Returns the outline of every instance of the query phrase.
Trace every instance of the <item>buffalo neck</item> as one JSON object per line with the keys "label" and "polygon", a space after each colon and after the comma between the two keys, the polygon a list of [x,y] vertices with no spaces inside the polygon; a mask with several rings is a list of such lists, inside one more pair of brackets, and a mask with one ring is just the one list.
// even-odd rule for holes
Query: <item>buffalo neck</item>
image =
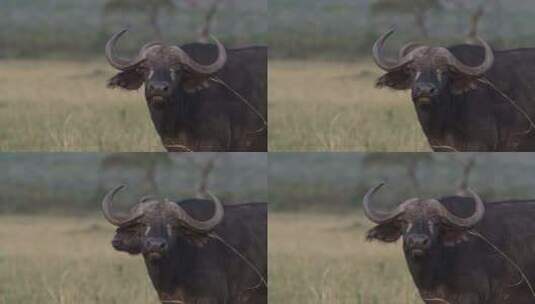
{"label": "buffalo neck", "polygon": [[179,90],[176,94],[172,96],[170,100],[163,105],[157,106],[149,104],[149,109],[152,121],[158,133],[162,136],[175,136],[179,130],[186,129],[193,125],[198,107],[198,93],[189,94],[182,90]]}
{"label": "buffalo neck", "polygon": [[437,97],[428,105],[415,105],[418,118],[422,128],[426,136],[432,144],[440,144],[448,134],[454,134],[463,129],[465,123],[461,115],[463,106],[462,103],[457,102],[453,96],[449,94],[443,94]]}
{"label": "buffalo neck", "polygon": [[[145,258],[145,262],[152,284],[159,294],[174,297],[178,300],[187,300],[216,297],[221,296],[227,296],[226,283],[221,281],[221,275],[217,257],[211,256],[214,244],[210,241],[202,246],[194,242],[178,236],[176,242],[169,250],[165,257],[154,262]],[[218,280],[214,282],[214,278]]]}
{"label": "buffalo neck", "polygon": [[495,112],[494,104],[487,102],[479,102],[476,100],[489,100],[490,98],[486,91],[476,90],[457,95],[447,92],[441,95],[434,100],[428,105],[420,106],[416,105],[416,110],[419,121],[426,137],[435,151],[451,151],[451,148],[460,151],[495,151],[504,145],[503,136],[500,132],[500,121]]}
{"label": "buffalo neck", "polygon": [[188,274],[194,269],[197,257],[197,249],[186,241],[178,240],[176,244],[169,251],[163,258],[155,261],[151,261],[145,257],[145,263],[153,285],[158,292],[163,292],[168,294],[172,294],[176,292],[177,287],[185,286],[186,284]]}
{"label": "buffalo neck", "polygon": [[440,282],[443,282],[443,279],[447,277],[450,267],[447,266],[451,264],[451,257],[443,254],[441,248],[437,248],[430,250],[428,254],[422,257],[416,258],[411,257],[407,252],[405,256],[408,267],[414,282],[418,289],[430,291],[436,288]]}

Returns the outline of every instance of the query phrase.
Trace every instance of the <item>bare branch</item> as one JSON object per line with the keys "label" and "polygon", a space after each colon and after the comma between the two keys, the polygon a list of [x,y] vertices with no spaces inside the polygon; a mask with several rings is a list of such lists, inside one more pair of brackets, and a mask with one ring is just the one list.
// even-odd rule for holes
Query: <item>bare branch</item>
{"label": "bare branch", "polygon": [[214,0],[207,10],[205,15],[204,18],[204,22],[201,27],[199,31],[199,34],[198,41],[202,43],[207,43],[209,40],[209,36],[210,36],[213,23],[215,16],[220,6],[221,3],[222,5],[223,0]]}
{"label": "bare branch", "polygon": [[458,159],[458,161],[462,166],[462,174],[459,179],[457,185],[457,190],[456,194],[459,196],[467,196],[469,195],[467,191],[467,190],[469,186],[469,180],[472,172],[476,164],[476,155],[471,155],[469,159],[465,160],[465,161]]}

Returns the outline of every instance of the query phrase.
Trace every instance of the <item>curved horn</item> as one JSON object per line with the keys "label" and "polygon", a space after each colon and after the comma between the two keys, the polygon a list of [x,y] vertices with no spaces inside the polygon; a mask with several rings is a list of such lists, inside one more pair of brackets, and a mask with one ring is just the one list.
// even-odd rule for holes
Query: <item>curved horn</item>
{"label": "curved horn", "polygon": [[371,206],[372,202],[372,197],[375,193],[377,191],[385,184],[380,182],[380,184],[369,190],[366,194],[363,199],[363,206],[366,217],[376,224],[382,224],[390,221],[398,216],[404,212],[406,207],[410,204],[419,200],[416,198],[407,200],[400,205],[394,210],[390,212],[382,212],[374,210]]}
{"label": "curved horn", "polygon": [[417,43],[413,42],[409,42],[411,43],[408,43],[401,48],[399,52],[399,59],[401,59],[415,49],[419,47],[421,47],[424,45]]}
{"label": "curved horn", "polygon": [[102,211],[105,218],[112,224],[116,226],[120,226],[133,221],[137,219],[143,215],[139,210],[126,216],[120,216],[115,214],[111,211],[113,199],[116,193],[126,188],[126,185],[121,185],[116,187],[107,193],[102,202]]}
{"label": "curved horn", "polygon": [[221,222],[224,216],[224,211],[223,206],[219,199],[213,195],[209,192],[206,193],[212,198],[214,205],[214,215],[209,219],[205,221],[200,221],[193,218],[180,206],[176,203],[172,203],[169,205],[172,211],[180,222],[182,222],[195,230],[203,232],[208,232],[212,230],[217,225]]}
{"label": "curved horn", "polygon": [[475,204],[475,210],[473,214],[469,217],[463,218],[456,216],[444,207],[441,203],[434,199],[434,204],[437,204],[440,214],[448,223],[461,228],[470,228],[476,225],[483,217],[485,213],[485,206],[483,202],[479,196],[475,192],[470,189],[467,189],[468,193],[471,195],[474,200]]}
{"label": "curved horn", "polygon": [[209,36],[215,41],[218,49],[218,56],[216,60],[211,64],[207,65],[203,65],[199,63],[194,60],[183,50],[180,47],[176,46],[171,47],[177,57],[177,60],[182,64],[187,66],[195,72],[202,74],[208,75],[213,74],[222,68],[225,64],[227,60],[227,55],[225,47],[213,36]]}
{"label": "curved horn", "polygon": [[456,69],[463,74],[471,76],[480,76],[482,75],[491,68],[494,62],[494,54],[489,44],[479,37],[476,37],[476,40],[484,47],[485,53],[484,61],[481,65],[473,67],[465,65],[450,52],[448,50],[448,64]]}
{"label": "curved horn", "polygon": [[128,29],[124,29],[119,32],[113,35],[106,44],[105,51],[106,57],[110,65],[119,70],[126,70],[135,66],[145,60],[147,51],[152,47],[158,45],[163,44],[160,42],[153,42],[145,44],[141,49],[135,59],[129,60],[118,57],[115,53],[115,46],[117,42],[122,35],[128,31]]}
{"label": "curved horn", "polygon": [[375,63],[382,69],[388,72],[396,70],[404,66],[409,63],[413,60],[413,56],[407,54],[400,58],[398,62],[395,62],[387,59],[383,54],[384,44],[386,40],[390,36],[395,32],[395,28],[391,28],[378,39],[375,43],[372,50]]}
{"label": "curved horn", "polygon": [[153,195],[148,195],[141,197],[139,201],[139,203],[143,203],[151,201],[156,201],[157,199],[157,197]]}

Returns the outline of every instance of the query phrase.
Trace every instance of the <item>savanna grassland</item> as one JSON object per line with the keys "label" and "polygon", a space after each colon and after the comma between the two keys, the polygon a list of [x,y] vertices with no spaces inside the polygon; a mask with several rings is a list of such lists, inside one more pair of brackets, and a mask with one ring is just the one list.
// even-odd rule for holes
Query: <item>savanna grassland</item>
{"label": "savanna grassland", "polygon": [[417,118],[408,94],[387,89],[376,89],[374,85],[376,78],[380,76],[380,72],[372,62],[366,61],[352,63],[317,61],[276,60],[270,61],[269,80],[269,151],[430,151],[429,147],[418,123]]}
{"label": "savanna grassland", "polygon": [[366,242],[364,238],[366,230],[372,225],[362,217],[352,216],[286,213],[271,213],[269,221],[269,289],[270,303],[315,304],[412,304],[422,303],[413,284],[404,261],[400,245],[388,245]]}
{"label": "savanna grassland", "polygon": [[[104,62],[89,62],[46,60],[3,60],[0,72],[0,91],[4,92],[0,98],[0,150],[7,151],[21,150],[36,151],[163,151],[162,146],[150,119],[143,95],[143,90],[129,92],[124,90],[106,88],[106,82],[115,72]],[[270,151],[428,151],[428,146],[417,122],[415,114],[407,94],[386,89],[380,90],[374,88],[374,80],[380,74],[371,62],[351,63],[280,61],[270,62],[269,101]]]}
{"label": "savanna grassland", "polygon": [[7,151],[21,150],[40,151],[163,151],[162,146],[150,119],[143,95],[143,90],[131,92],[106,87],[106,80],[113,76],[115,72],[103,61],[87,62],[44,60],[7,60],[1,62],[0,81],[0,150]]}
{"label": "savanna grassland", "polygon": [[67,304],[128,303],[137,304],[158,303],[158,299],[152,287],[144,266],[142,258],[116,252],[112,249],[110,241],[113,236],[113,227],[102,220],[90,217],[83,218],[47,216],[0,216],[0,224],[2,228],[0,232],[0,304],[32,303],[49,304]]}

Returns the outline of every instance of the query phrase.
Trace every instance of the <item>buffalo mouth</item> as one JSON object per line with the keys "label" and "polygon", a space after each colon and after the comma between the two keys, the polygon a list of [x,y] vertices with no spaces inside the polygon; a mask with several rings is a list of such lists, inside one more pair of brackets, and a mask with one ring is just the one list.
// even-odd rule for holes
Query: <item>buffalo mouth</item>
{"label": "buffalo mouth", "polygon": [[424,95],[420,95],[422,96],[417,96],[413,97],[413,99],[417,104],[422,105],[430,105],[432,102],[432,96]]}
{"label": "buffalo mouth", "polygon": [[162,104],[166,102],[168,98],[164,96],[160,95],[154,95],[149,98],[149,102],[152,104],[159,105],[157,104]]}
{"label": "buffalo mouth", "polygon": [[150,262],[156,262],[160,260],[164,257],[164,254],[160,252],[152,251],[150,252],[148,252],[145,254],[147,258]]}
{"label": "buffalo mouth", "polygon": [[413,258],[420,258],[426,255],[426,251],[424,249],[420,248],[414,248],[410,250],[410,253]]}
{"label": "buffalo mouth", "polygon": [[418,103],[426,104],[431,103],[431,98],[426,96],[421,96],[423,97],[419,97],[417,100]]}

